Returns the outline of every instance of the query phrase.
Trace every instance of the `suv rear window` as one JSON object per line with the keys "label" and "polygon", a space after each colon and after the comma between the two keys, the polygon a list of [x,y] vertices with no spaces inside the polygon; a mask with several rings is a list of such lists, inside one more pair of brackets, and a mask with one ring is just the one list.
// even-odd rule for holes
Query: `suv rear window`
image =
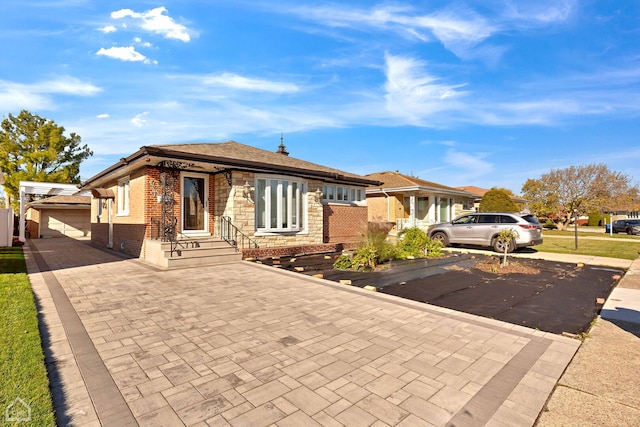
{"label": "suv rear window", "polygon": [[524,215],[521,217],[527,221],[527,222],[538,225],[539,224],[540,224],[536,217],[533,215]]}

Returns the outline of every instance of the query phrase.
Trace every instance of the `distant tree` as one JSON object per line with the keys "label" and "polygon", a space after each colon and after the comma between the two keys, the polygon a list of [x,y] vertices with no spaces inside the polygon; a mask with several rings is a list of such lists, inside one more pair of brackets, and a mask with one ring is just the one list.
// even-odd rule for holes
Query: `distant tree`
{"label": "distant tree", "polygon": [[19,206],[19,181],[29,181],[63,183],[80,183],[79,173],[80,163],[93,154],[86,144],[81,147],[81,137],[73,132],[68,136],[64,135],[65,129],[54,122],[33,114],[26,110],[22,110],[18,116],[9,115],[2,121],[0,133],[0,168],[4,173],[4,190],[11,199],[11,205],[17,213]]}
{"label": "distant tree", "polygon": [[566,229],[573,217],[584,215],[596,211],[604,211],[614,205],[618,205],[628,199],[637,192],[637,188],[631,186],[629,177],[621,173],[610,171],[605,164],[591,164],[590,165],[574,166],[563,169],[552,169],[549,173],[543,174],[540,179],[528,179],[522,189],[525,198],[530,199],[529,207],[537,216],[551,219],[559,229]]}
{"label": "distant tree", "polygon": [[479,212],[518,212],[519,210],[515,203],[512,200],[509,194],[505,190],[494,187],[485,193],[481,200],[479,207]]}

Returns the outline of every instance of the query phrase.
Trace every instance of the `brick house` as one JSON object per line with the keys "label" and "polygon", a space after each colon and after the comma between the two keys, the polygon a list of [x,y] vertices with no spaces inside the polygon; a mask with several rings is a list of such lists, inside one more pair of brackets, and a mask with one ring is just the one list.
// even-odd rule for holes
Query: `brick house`
{"label": "brick house", "polygon": [[[91,212],[91,237],[94,244],[108,247],[166,266],[164,259],[184,256],[191,248],[203,246],[202,239],[219,239],[227,241],[246,257],[282,255],[330,251],[360,241],[367,224],[366,186],[378,184],[377,181],[291,157],[282,143],[275,153],[231,141],[220,143],[206,143],[145,146],[81,184],[81,188],[91,190],[93,197]],[[159,254],[157,246],[169,240],[172,254]]]}
{"label": "brick house", "polygon": [[365,175],[366,178],[380,182],[380,184],[369,187],[366,191],[366,195],[370,222],[388,223],[392,225],[391,234],[395,234],[406,228],[417,227],[425,229],[431,224],[449,221],[461,214],[474,211],[474,205],[475,195],[452,187],[395,172],[387,171]]}

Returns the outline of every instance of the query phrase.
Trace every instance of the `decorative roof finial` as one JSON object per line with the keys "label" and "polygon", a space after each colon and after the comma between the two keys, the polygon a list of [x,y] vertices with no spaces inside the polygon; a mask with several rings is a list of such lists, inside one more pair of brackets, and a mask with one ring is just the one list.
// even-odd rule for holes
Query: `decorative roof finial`
{"label": "decorative roof finial", "polygon": [[281,132],[280,144],[278,148],[277,153],[282,154],[288,156],[289,154],[289,152],[287,151],[285,146],[284,143],[283,133]]}

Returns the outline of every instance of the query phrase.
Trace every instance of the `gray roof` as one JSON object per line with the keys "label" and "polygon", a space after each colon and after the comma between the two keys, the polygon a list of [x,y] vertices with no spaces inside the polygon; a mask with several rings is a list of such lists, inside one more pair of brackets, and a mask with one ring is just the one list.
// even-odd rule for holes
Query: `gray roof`
{"label": "gray roof", "polygon": [[345,182],[367,186],[379,184],[377,181],[358,175],[303,160],[273,151],[269,151],[246,145],[233,141],[215,143],[197,143],[154,145],[144,146],[137,152],[95,176],[83,183],[83,187],[145,156],[149,156],[159,159],[166,159],[212,165],[216,170],[227,169],[249,170],[261,172],[291,174],[321,179],[327,181]]}

